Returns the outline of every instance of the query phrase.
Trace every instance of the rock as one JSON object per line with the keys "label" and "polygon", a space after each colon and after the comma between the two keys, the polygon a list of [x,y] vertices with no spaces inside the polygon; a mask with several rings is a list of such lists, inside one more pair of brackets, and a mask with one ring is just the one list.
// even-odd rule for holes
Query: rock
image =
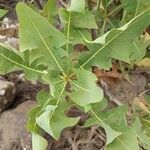
{"label": "rock", "polygon": [[24,74],[23,72],[18,70],[19,71],[15,71],[8,74],[4,76],[5,79],[9,81],[14,83],[16,88],[16,91],[15,102],[14,102],[12,107],[14,108],[15,107],[19,104],[24,102],[28,100],[32,100],[35,101],[36,99],[37,93],[42,90],[47,91],[48,93],[49,89],[49,86],[41,83],[42,82],[38,82],[38,81],[33,83],[32,81],[29,81],[25,79]]}
{"label": "rock", "polygon": [[1,112],[5,109],[11,104],[12,104],[13,101],[15,96],[15,90],[16,92],[14,83],[7,81],[1,77],[0,78],[0,112]]}
{"label": "rock", "polygon": [[9,46],[10,47],[12,47],[16,49],[17,50],[19,50],[19,46],[18,31],[18,27],[17,23],[14,24],[9,18],[5,17],[2,23],[2,26],[0,26],[0,42],[5,44]]}
{"label": "rock", "polygon": [[32,107],[36,105],[36,102],[34,101],[30,101],[30,100],[18,105],[15,109],[9,110],[8,110],[2,113],[0,117],[0,150],[32,150],[31,138],[31,134],[26,130],[26,123],[27,119],[26,114]]}

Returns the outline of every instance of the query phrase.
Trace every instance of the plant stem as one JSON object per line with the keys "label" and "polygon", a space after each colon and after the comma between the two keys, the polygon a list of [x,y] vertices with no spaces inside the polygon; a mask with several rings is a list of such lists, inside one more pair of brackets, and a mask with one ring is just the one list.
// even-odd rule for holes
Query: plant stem
{"label": "plant stem", "polygon": [[[71,19],[71,12],[69,12],[68,22],[67,31],[67,37],[68,41],[66,45],[66,49],[67,53],[69,53],[69,49],[70,41],[69,42],[70,38],[70,33]],[[69,69],[71,64],[70,63],[72,62],[69,62],[68,67],[67,76],[69,73]]]}
{"label": "plant stem", "polygon": [[66,83],[65,83],[61,91],[57,102],[56,101],[56,105],[57,107],[61,99],[60,98],[62,95],[65,89],[66,85]]}
{"label": "plant stem", "polygon": [[105,30],[108,18],[106,17],[104,20],[102,27],[101,35],[103,35],[105,32]]}
{"label": "plant stem", "polygon": [[[62,95],[65,89],[66,85],[66,83],[65,83],[62,89],[58,99],[55,105],[56,106],[58,106],[59,102],[60,104],[61,99],[60,98]],[[56,110],[52,111],[52,113],[50,115],[50,119],[51,119],[55,111]]]}
{"label": "plant stem", "polygon": [[67,29],[67,37],[68,41],[66,45],[66,50],[68,54],[69,48],[69,42],[70,36],[70,32],[71,18],[71,12],[69,12],[68,24]]}

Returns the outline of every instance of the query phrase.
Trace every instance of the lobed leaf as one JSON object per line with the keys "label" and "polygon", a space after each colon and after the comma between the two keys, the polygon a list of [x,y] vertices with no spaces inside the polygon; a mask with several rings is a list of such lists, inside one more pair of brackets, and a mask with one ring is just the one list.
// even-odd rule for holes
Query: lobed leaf
{"label": "lobed leaf", "polygon": [[[85,9],[85,14],[83,14],[72,12],[71,14],[70,21],[71,25],[77,28],[85,28],[89,29],[91,28],[96,29],[98,28],[93,14],[90,11],[86,10]],[[70,12],[69,12],[65,9],[64,8],[60,8],[59,11],[59,16],[61,20],[62,23],[65,24],[68,22],[68,17],[69,19]],[[90,19],[90,23],[89,21]]]}
{"label": "lobed leaf", "polygon": [[124,10],[124,13],[122,23],[125,23],[129,21],[133,18],[141,13],[147,9],[149,9],[150,7],[150,1],[148,0],[121,0],[121,3]]}
{"label": "lobed leaf", "polygon": [[150,137],[147,136],[142,129],[142,126],[140,121],[138,117],[137,117],[135,121],[133,126],[133,130],[137,136],[139,140],[141,143],[146,145],[150,147]]}
{"label": "lobed leaf", "polygon": [[24,51],[28,49],[30,50],[35,49],[32,57],[36,57],[44,56],[46,60],[48,57],[51,65],[51,63],[55,64],[55,66],[62,71],[64,71],[59,63],[61,55],[61,51],[58,51],[58,48],[66,44],[67,40],[65,36],[58,30],[54,27],[43,17],[38,14],[25,4],[20,2],[20,3],[17,4],[17,8],[16,8],[19,20],[19,31],[20,43],[20,47],[21,51]]}
{"label": "lobed leaf", "polygon": [[122,131],[122,135],[118,136],[115,140],[106,147],[106,150],[114,150],[118,149],[123,150],[139,150],[139,147],[137,137],[132,130],[133,129],[128,128],[127,127],[123,133]]}
{"label": "lobed leaf", "polygon": [[40,115],[41,108],[42,110],[41,106],[37,105],[39,106],[37,106],[33,108],[32,109],[30,112],[29,111],[27,115],[28,115],[27,125],[26,126],[28,130],[29,131],[33,133],[38,134],[40,135],[41,131],[40,128],[36,122],[36,119],[38,115],[38,112]]}
{"label": "lobed leaf", "polygon": [[116,138],[122,135],[122,131],[127,127],[125,123],[124,117],[126,112],[127,111],[125,106],[123,106],[109,110],[110,111],[103,111],[99,109],[101,106],[101,104],[102,102],[98,103],[97,103],[91,106],[93,106],[91,113],[90,111],[91,117],[86,121],[85,125],[86,127],[88,126],[95,125],[93,124],[102,126],[105,130],[107,138],[106,145],[108,145],[113,142]]}
{"label": "lobed leaf", "polygon": [[39,116],[36,120],[36,121],[40,127],[48,133],[55,139],[59,139],[61,133],[64,128],[73,126],[78,122],[79,118],[68,118],[65,113],[65,112],[69,106],[66,101],[61,101],[57,106],[55,105],[48,105],[46,108],[44,113]]}
{"label": "lobed leaf", "polygon": [[48,50],[46,51],[49,51],[50,47],[59,47],[65,44],[67,41],[64,35],[58,30],[54,27],[43,17],[33,10],[28,6],[25,4],[20,2],[19,4],[18,2],[16,9],[19,21],[19,31],[20,43],[20,47],[21,51],[24,51],[28,49],[34,49],[40,47],[41,49],[41,44],[45,46],[44,48]]}
{"label": "lobed leaf", "polygon": [[96,85],[96,80],[97,80],[94,74],[93,73],[86,70],[75,70],[75,73],[77,77],[77,80],[75,80],[71,81],[71,83],[73,87],[73,92],[69,94],[72,100],[76,103],[81,106],[85,106],[91,104],[91,103],[95,103],[101,101],[103,98],[103,93],[101,89]]}
{"label": "lobed leaf", "polygon": [[1,44],[0,45],[0,73],[3,74],[9,73],[11,71],[18,69],[23,69],[25,73],[29,80],[30,79],[37,79],[37,77],[43,74],[46,74],[47,73],[44,69],[39,67],[40,66],[35,66],[33,67],[29,65],[26,64],[26,63],[18,53],[12,50],[12,49],[5,46]]}
{"label": "lobed leaf", "polygon": [[[81,66],[82,67],[86,68],[92,65],[93,66],[99,66],[106,70],[110,69],[111,65],[111,60],[112,58],[123,61],[127,63],[130,63],[130,59],[131,59],[133,54],[136,50],[138,46],[137,42],[139,42],[139,37],[142,32],[150,23],[149,19],[150,17],[150,9],[145,11],[126,24],[122,27],[117,29],[114,29],[110,31],[104,36],[99,39],[96,39],[95,43],[97,43],[97,45],[91,43],[92,50],[85,52],[79,57],[79,63]],[[99,41],[99,46],[97,42],[97,41]]]}

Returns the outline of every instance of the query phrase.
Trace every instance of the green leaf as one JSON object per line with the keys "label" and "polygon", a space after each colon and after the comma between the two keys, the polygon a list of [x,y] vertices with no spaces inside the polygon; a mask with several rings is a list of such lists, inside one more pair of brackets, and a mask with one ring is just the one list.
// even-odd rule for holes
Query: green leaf
{"label": "green leaf", "polygon": [[[83,53],[80,57],[79,60],[81,67],[88,67],[92,65],[102,66],[103,69],[110,69],[111,65],[110,61],[111,61],[112,58],[123,61],[129,63],[130,63],[130,58],[133,52],[133,49],[137,50],[136,49],[135,43],[139,41],[139,37],[142,32],[150,23],[149,19],[150,17],[150,9],[145,11],[126,24],[122,27],[118,29],[114,29],[110,31],[109,32],[105,37],[107,39],[100,38],[104,40],[100,43],[99,44],[99,49],[97,48],[91,50]],[[106,44],[101,44],[101,43],[105,43]]]}
{"label": "green leaf", "polygon": [[124,10],[124,13],[122,23],[125,23],[129,21],[133,18],[141,13],[147,9],[149,9],[150,7],[150,1],[148,0],[121,0],[121,3]]}
{"label": "green leaf", "polygon": [[[91,110],[94,110],[96,115],[93,114],[95,113],[91,113],[92,115],[86,122],[85,126],[91,126],[89,125],[96,124],[102,126],[105,130],[107,137],[107,143],[106,150],[114,150],[118,149],[125,150],[134,150],[139,149],[138,143],[137,136],[133,130],[133,129],[128,127],[126,123],[125,116],[125,115],[127,111],[127,107],[125,106],[120,106],[116,108],[111,109],[106,111],[103,111],[99,110],[99,106],[98,103],[93,105],[93,109]],[[119,133],[121,134],[116,134]]]}
{"label": "green leaf", "polygon": [[142,118],[142,121],[143,129],[146,135],[148,135],[150,138],[150,117],[149,116],[146,118]]}
{"label": "green leaf", "polygon": [[[36,12],[34,11],[29,7],[25,4],[20,2],[20,3],[17,4],[17,8],[16,9],[19,20],[19,29],[20,45],[20,49],[23,51],[29,49],[34,49],[42,46],[41,45],[41,44],[45,46],[44,48],[48,50],[49,52],[50,47],[59,47],[63,45],[67,42],[65,36],[58,30],[49,23],[45,18],[41,16]],[[47,42],[49,41],[50,43]]]}
{"label": "green leaf", "polygon": [[42,90],[43,91],[38,92],[38,93],[36,98],[38,102],[41,107],[45,107],[43,106],[48,103],[49,102],[50,102],[49,98],[50,100],[50,93]]}
{"label": "green leaf", "polygon": [[[98,28],[93,14],[89,11],[87,10],[86,9],[85,14],[81,14],[73,12],[71,13],[71,17],[70,19],[71,25],[77,28],[84,28],[89,29],[91,28],[96,29]],[[62,23],[65,24],[69,21],[68,20],[70,12],[67,12],[66,9],[62,8],[60,9],[59,10],[59,16],[61,20]]]}
{"label": "green leaf", "polygon": [[9,72],[14,70],[16,67],[16,66],[20,67],[19,66],[23,68],[23,67],[25,68],[27,67],[22,64],[24,63],[21,57],[14,51],[4,45],[0,44],[0,73],[3,74],[9,73]]}
{"label": "green leaf", "polygon": [[60,51],[58,51],[58,48],[65,44],[67,41],[65,36],[48,22],[45,18],[41,16],[25,4],[23,3],[18,3],[17,6],[17,12],[19,20],[19,31],[20,43],[20,47],[21,51],[24,51],[28,49],[30,50],[33,49],[38,49],[36,50],[31,54],[39,57],[40,56],[44,56],[46,60],[47,56],[48,57],[51,64],[52,61],[62,72],[63,70],[59,63],[59,60],[61,56]]}
{"label": "green leaf", "polygon": [[51,135],[53,137],[54,137],[53,133],[54,134],[50,124],[51,115],[53,115],[53,113],[57,106],[48,105],[46,108],[46,111],[43,113],[38,117],[36,119],[37,124],[45,131]]}
{"label": "green leaf", "polygon": [[53,70],[49,70],[48,73],[49,74],[47,74],[42,77],[45,82],[46,80],[46,83],[48,83],[50,87],[51,95],[56,98],[57,97],[59,97],[62,87],[64,84],[64,80],[63,82],[62,76],[60,71]]}
{"label": "green leaf", "polygon": [[137,62],[141,61],[144,56],[145,56],[147,47],[149,44],[149,42],[145,43],[147,42],[141,41],[137,41],[139,42],[134,42],[135,49],[133,49],[131,53],[130,59],[131,63],[132,61]]}
{"label": "green leaf", "polygon": [[140,150],[139,148],[138,141],[136,136],[132,130],[133,129],[127,128],[126,129],[126,130],[111,143],[108,145],[107,144],[106,150],[118,150],[116,149],[121,150]]}
{"label": "green leaf", "polygon": [[85,125],[86,127],[89,126],[94,125],[98,125],[102,126],[105,130],[107,138],[106,145],[110,144],[110,143],[120,135],[121,135],[121,132],[119,132],[115,130],[105,123],[93,110],[91,114],[92,115],[90,119],[86,121]]}
{"label": "green leaf", "polygon": [[135,121],[133,126],[133,130],[137,136],[140,142],[142,142],[142,144],[145,144],[149,146],[150,148],[150,137],[147,136],[142,130],[141,122],[140,121],[138,117],[137,117]]}
{"label": "green leaf", "polygon": [[71,12],[76,12],[84,14],[85,12],[85,0],[71,0],[71,3],[68,9],[67,10]]}
{"label": "green leaf", "polygon": [[72,17],[71,22],[74,27],[79,28],[86,28],[97,29],[98,28],[95,20],[94,16],[90,11],[86,10],[84,15],[82,14],[80,14],[72,13]]}
{"label": "green leaf", "polygon": [[80,43],[84,44],[85,43],[83,37],[89,40],[92,40],[91,35],[86,29],[84,29],[72,27],[71,29],[70,36],[70,41],[71,41],[73,45]]}
{"label": "green leaf", "polygon": [[57,6],[57,1],[55,0],[48,0],[46,4],[44,6],[41,14],[47,18],[50,22],[53,22],[54,20],[54,18],[57,14],[58,9]]}
{"label": "green leaf", "polygon": [[104,122],[115,130],[119,132],[125,131],[124,130],[127,126],[125,117],[127,110],[127,106],[119,106],[115,108],[110,109],[106,111],[103,111],[99,110],[99,106],[97,103],[97,105],[95,104],[93,108],[93,109]]}
{"label": "green leaf", "polygon": [[29,113],[28,111],[27,117],[28,115],[27,125],[26,126],[28,130],[29,131],[33,133],[40,134],[41,131],[39,127],[36,122],[36,118],[38,115],[38,114],[41,110],[41,106],[37,105],[39,106],[37,106],[33,108],[32,109]]}
{"label": "green leaf", "polygon": [[72,100],[76,103],[81,106],[85,106],[91,104],[91,103],[95,103],[101,101],[103,98],[103,93],[101,89],[96,85],[96,80],[97,80],[95,75],[93,73],[86,70],[75,70],[76,76],[77,76],[77,80],[75,80],[71,81],[73,88],[73,92],[71,93],[70,94]]}
{"label": "green leaf", "polygon": [[137,15],[150,8],[150,1],[148,0],[138,0],[137,10],[136,11],[136,15]]}
{"label": "green leaf", "polygon": [[32,134],[32,150],[46,150],[46,149],[48,145],[48,143],[44,138],[37,134],[33,133]]}
{"label": "green leaf", "polygon": [[114,141],[116,138],[122,134],[123,129],[127,127],[125,121],[124,117],[127,110],[128,109],[124,106],[122,106],[106,111],[102,111],[101,106],[102,108],[103,103],[101,102],[102,103],[97,103],[93,105],[92,111],[89,113],[91,114],[90,118],[86,121],[85,126],[90,126],[96,124],[94,125],[99,125],[103,127],[105,130],[107,137],[106,145],[107,143],[107,145]]}
{"label": "green leaf", "polygon": [[48,105],[46,108],[44,113],[39,116],[36,120],[36,121],[40,127],[52,136],[53,138],[58,139],[60,136],[62,130],[67,127],[73,126],[78,122],[79,118],[68,118],[65,114],[65,112],[69,106],[66,101],[61,101],[58,106],[54,105]]}
{"label": "green leaf", "polygon": [[36,122],[36,118],[40,116],[45,110],[46,106],[51,104],[53,102],[54,98],[52,97],[51,96],[49,92],[41,91],[37,94],[37,98],[36,98],[38,102],[38,105],[35,107],[29,112],[28,113],[27,129],[33,133],[40,134],[41,134],[41,130],[37,123]]}
{"label": "green leaf", "polygon": [[[100,111],[104,111],[105,107],[106,109],[108,105],[108,102],[106,98],[102,98],[104,99],[100,102],[94,104],[94,106],[98,106],[98,110]],[[94,109],[95,111],[95,108]]]}
{"label": "green leaf", "polygon": [[0,9],[0,18],[1,18],[5,15],[7,15],[5,14],[9,11],[8,10]]}
{"label": "green leaf", "polygon": [[30,77],[34,77],[31,79],[37,79],[37,75],[38,76],[48,73],[47,72],[37,66],[32,67],[32,66],[26,64],[22,58],[18,53],[16,50],[16,53],[13,49],[9,49],[11,48],[5,46],[5,45],[0,44],[0,73],[3,74],[9,73],[11,71],[18,69],[23,69],[25,73],[29,80],[30,79],[32,78]]}
{"label": "green leaf", "polygon": [[[79,118],[68,118],[65,113],[72,105],[62,98],[65,87],[66,86],[63,86],[60,93],[59,94],[59,99],[54,98],[47,93],[43,91],[40,92],[37,97],[39,105],[31,110],[29,114],[28,113],[29,118],[28,121],[27,126],[30,131],[40,135],[42,133],[41,128],[52,136],[53,138],[58,139],[60,135],[62,130],[67,127],[75,125],[78,122]],[[62,99],[64,100],[61,100]]]}

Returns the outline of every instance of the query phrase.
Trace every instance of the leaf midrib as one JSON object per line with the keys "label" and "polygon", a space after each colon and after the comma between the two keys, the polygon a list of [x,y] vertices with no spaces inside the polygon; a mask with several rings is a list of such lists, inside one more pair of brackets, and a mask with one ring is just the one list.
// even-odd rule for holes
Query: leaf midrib
{"label": "leaf midrib", "polygon": [[54,55],[53,54],[51,50],[44,39],[40,33],[40,32],[36,25],[35,24],[30,18],[27,12],[26,14],[28,17],[29,21],[30,21],[37,32],[40,38],[44,44],[49,53],[52,57],[59,69],[64,73],[64,72],[61,66]]}
{"label": "leaf midrib", "polygon": [[45,72],[31,68],[17,62],[9,58],[2,54],[0,54],[0,56],[1,56],[5,59],[14,64],[17,66],[18,66],[31,71],[42,74],[45,74]]}

